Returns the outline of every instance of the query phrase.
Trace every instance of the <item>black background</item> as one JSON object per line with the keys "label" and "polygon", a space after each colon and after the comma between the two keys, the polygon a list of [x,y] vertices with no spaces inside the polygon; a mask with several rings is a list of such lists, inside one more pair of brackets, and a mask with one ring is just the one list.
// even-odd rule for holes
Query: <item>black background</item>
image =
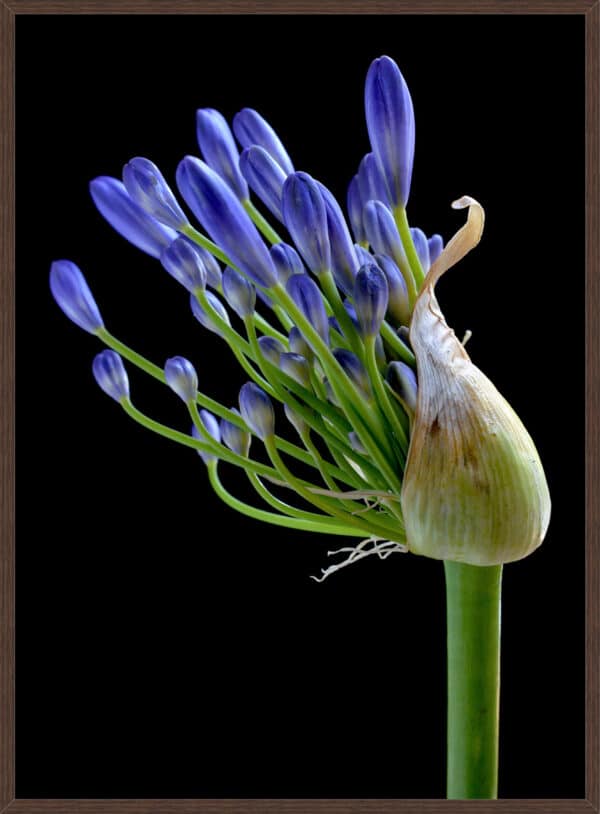
{"label": "black background", "polygon": [[[66,256],[82,266],[110,330],[159,364],[176,353],[193,359],[203,391],[233,405],[243,378],[218,339],[203,332],[189,312],[186,293],[154,261],[117,236],[95,211],[87,192],[87,182],[98,174],[117,174],[133,155],[149,156],[171,180],[180,157],[196,152],[194,110],[214,106],[229,118],[244,105],[257,108],[277,129],[299,169],[308,170],[344,200],[346,186],[368,146],[362,103],[364,76],[371,60],[385,52],[397,60],[412,91],[417,119],[417,148],[409,215],[412,223],[449,238],[465,219],[448,205],[463,193],[482,201],[488,220],[481,245],[440,283],[437,295],[455,332],[474,331],[468,351],[518,411],[536,442],[550,481],[554,512],[546,542],[532,557],[504,569],[501,797],[580,797],[584,795],[583,284],[583,17],[124,17],[19,17],[17,21],[18,235],[17,287],[18,449],[17,796],[148,797],[256,796],[444,797],[445,633],[442,564],[408,555],[360,563],[319,585],[312,581],[337,541],[266,527],[238,516],[214,499],[198,456],[136,427],[95,385],[89,366],[99,343],[69,323],[48,295],[47,274],[51,260]],[[188,431],[187,414],[174,395],[132,370],[132,400],[155,417]]]}

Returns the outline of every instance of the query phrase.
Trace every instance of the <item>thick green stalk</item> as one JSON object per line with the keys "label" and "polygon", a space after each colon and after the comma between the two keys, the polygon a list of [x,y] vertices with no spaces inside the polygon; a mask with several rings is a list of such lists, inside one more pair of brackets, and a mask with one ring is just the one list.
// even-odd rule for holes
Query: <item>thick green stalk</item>
{"label": "thick green stalk", "polygon": [[447,608],[447,645],[448,667],[447,799],[493,799],[497,798],[500,663],[500,614],[502,566],[475,566],[445,561]]}

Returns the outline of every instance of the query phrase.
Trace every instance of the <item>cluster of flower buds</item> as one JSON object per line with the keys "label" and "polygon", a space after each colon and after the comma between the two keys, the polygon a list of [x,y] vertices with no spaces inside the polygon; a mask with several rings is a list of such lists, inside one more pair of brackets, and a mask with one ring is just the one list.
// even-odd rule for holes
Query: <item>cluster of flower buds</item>
{"label": "cluster of flower buds", "polygon": [[[233,133],[221,114],[209,108],[197,111],[197,136],[202,158],[186,156],[176,170],[176,189],[201,228],[194,226],[159,169],[148,158],[134,158],[124,166],[122,181],[104,176],[91,182],[91,196],[102,215],[127,240],[159,260],[168,273],[189,292],[192,314],[203,327],[219,335],[236,357],[248,380],[240,388],[238,409],[223,406],[198,389],[198,376],[192,362],[182,357],[170,358],[161,369],[110,334],[80,270],[69,260],[52,263],[50,282],[53,296],[69,318],[110,347],[97,356],[92,367],[98,383],[137,423],[196,450],[205,462],[212,487],[227,504],[249,516],[286,527],[363,538],[347,561],[375,552],[381,557],[411,546],[401,496],[417,408],[417,364],[408,327],[431,266],[443,263],[443,239],[409,226],[406,213],[413,165],[415,127],[412,100],[396,62],[383,56],[370,65],[365,86],[366,121],[372,151],[364,157],[348,187],[347,218],[329,189],[305,172],[297,171],[278,136],[258,112],[245,108],[233,119]],[[194,425],[191,435],[160,424],[133,406],[123,358],[169,386],[184,402]],[[241,467],[266,508],[244,503],[228,491],[218,474],[221,463]],[[250,456],[253,436],[266,449],[269,464]],[[251,200],[251,193],[278,222],[277,231]],[[287,423],[296,431],[292,436],[283,429]],[[299,461],[303,475],[293,473]]]}

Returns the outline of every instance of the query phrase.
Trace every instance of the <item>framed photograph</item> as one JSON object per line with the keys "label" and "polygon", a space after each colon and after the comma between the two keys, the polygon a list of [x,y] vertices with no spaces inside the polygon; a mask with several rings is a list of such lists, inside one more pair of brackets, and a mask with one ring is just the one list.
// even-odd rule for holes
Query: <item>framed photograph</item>
{"label": "framed photograph", "polygon": [[[596,414],[598,399],[598,3],[576,0],[553,3],[379,2],[374,9],[346,3],[60,2],[0,0],[2,143],[1,365],[4,407],[0,420],[4,464],[1,481],[0,812],[291,812],[598,812],[598,450]],[[120,179],[124,165],[136,156],[154,161],[178,196],[177,167],[185,156],[199,157],[196,110],[219,110],[230,126],[237,112],[251,107],[273,127],[298,170],[325,184],[347,214],[347,189],[370,145],[365,118],[365,78],[374,60],[385,55],[396,62],[410,90],[416,123],[414,167],[407,209],[410,224],[448,243],[467,218],[450,204],[467,194],[484,206],[485,226],[480,244],[444,276],[435,290],[447,323],[525,424],[543,464],[553,505],[548,533],[536,552],[503,568],[498,800],[446,800],[446,597],[442,561],[409,553],[367,557],[317,582],[348,538],[269,525],[226,506],[216,495],[199,454],[139,425],[97,386],[91,367],[103,343],[67,320],[52,297],[47,279],[52,262],[69,259],[83,271],[110,335],[161,368],[177,355],[193,361],[200,393],[231,409],[248,377],[222,337],[197,323],[186,292],[151,254],[142,252],[111,227],[93,203],[88,184],[102,175]],[[184,405],[170,389],[128,364],[131,401],[148,418],[189,437],[191,421]],[[223,464],[222,483],[239,502],[261,506],[245,472]],[[278,409],[277,430],[291,445],[298,438]],[[284,459],[300,480],[309,476],[307,462]],[[259,210],[280,233],[285,229],[256,198]],[[255,437],[256,459],[266,466],[270,460]]]}

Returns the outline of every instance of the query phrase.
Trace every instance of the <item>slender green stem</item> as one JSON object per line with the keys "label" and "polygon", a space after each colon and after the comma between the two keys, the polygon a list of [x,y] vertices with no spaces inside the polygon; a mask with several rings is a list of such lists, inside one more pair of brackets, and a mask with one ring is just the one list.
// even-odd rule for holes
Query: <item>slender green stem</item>
{"label": "slender green stem", "polygon": [[500,614],[502,566],[475,566],[447,561],[445,567],[447,606],[447,644],[448,668],[447,799],[495,799],[497,795],[499,713],[500,651]]}
{"label": "slender green stem", "polygon": [[417,293],[425,277],[420,261],[415,248],[410,229],[405,208],[400,206],[394,208],[394,216],[411,271],[414,277],[416,285]]}
{"label": "slender green stem", "polygon": [[335,535],[360,537],[364,533],[343,525],[335,525],[324,522],[316,522],[282,515],[255,508],[237,499],[226,490],[219,478],[217,471],[217,461],[209,461],[208,468],[209,479],[216,494],[230,507],[245,515],[264,522],[289,528]]}
{"label": "slender green stem", "polygon": [[179,230],[193,241],[205,249],[215,257],[227,265],[229,265],[235,268],[229,258],[219,247],[219,246],[205,236],[190,225],[189,225]]}
{"label": "slender green stem", "polygon": [[245,200],[243,203],[243,207],[255,225],[267,240],[272,244],[276,244],[282,242],[282,239],[263,216],[255,207],[250,200]]}

